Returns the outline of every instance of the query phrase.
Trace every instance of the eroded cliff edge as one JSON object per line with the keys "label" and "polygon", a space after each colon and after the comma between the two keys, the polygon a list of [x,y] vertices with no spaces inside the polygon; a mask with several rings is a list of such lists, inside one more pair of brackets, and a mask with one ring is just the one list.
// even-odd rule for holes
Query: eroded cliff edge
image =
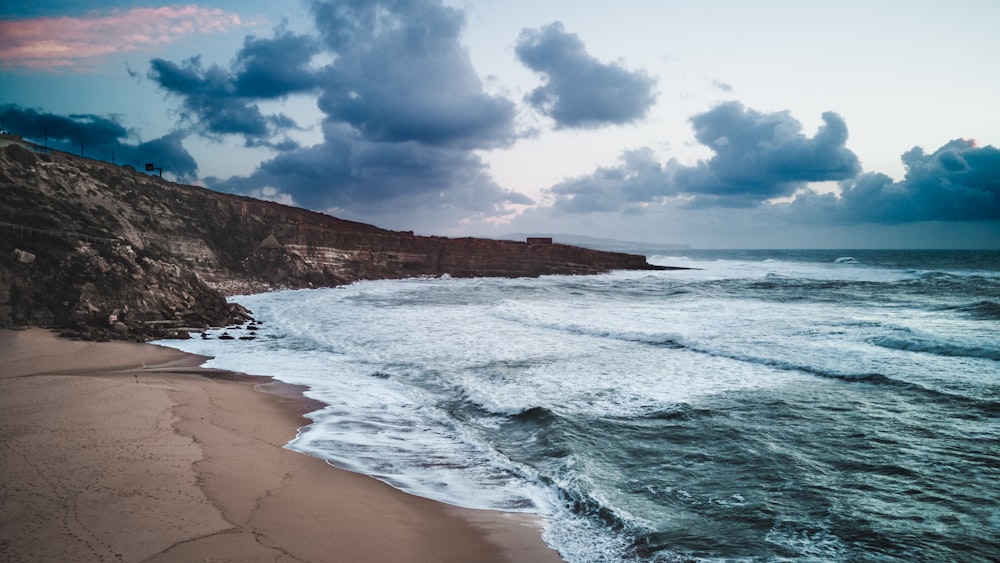
{"label": "eroded cliff edge", "polygon": [[618,269],[654,269],[643,256],[594,250],[564,245],[466,238],[427,237],[387,230],[302,209],[170,182],[109,163],[80,158],[62,152],[39,153],[7,137],[0,145],[0,327],[27,325],[70,328],[91,336],[141,339],[161,336],[173,330],[231,323],[243,314],[241,308],[227,303],[224,296],[270,289],[335,286],[360,280],[449,275],[456,277],[492,276],[519,277],[552,274],[592,274]]}

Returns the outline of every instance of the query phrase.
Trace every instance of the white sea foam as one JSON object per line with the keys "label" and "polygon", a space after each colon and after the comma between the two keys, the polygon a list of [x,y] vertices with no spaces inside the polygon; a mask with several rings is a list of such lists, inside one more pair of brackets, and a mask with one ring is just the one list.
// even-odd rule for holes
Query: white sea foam
{"label": "white sea foam", "polygon": [[[561,466],[568,474],[542,474],[545,468],[510,459],[490,436],[510,420],[537,408],[572,420],[635,418],[713,402],[715,397],[764,390],[812,386],[817,375],[859,379],[876,374],[947,392],[976,394],[1000,374],[983,321],[964,320],[948,307],[911,309],[888,292],[886,299],[872,299],[865,284],[923,284],[922,271],[828,262],[717,260],[663,257],[652,262],[697,267],[703,270],[616,273],[584,277],[551,276],[533,280],[441,279],[365,282],[338,289],[280,292],[236,298],[264,321],[254,341],[187,340],[164,343],[213,358],[208,365],[278,378],[309,387],[308,395],[327,404],[288,446],[417,494],[460,506],[544,513],[551,523],[544,536],[571,561],[614,561],[628,551],[628,534],[647,525],[648,510],[625,508],[626,499],[595,484],[577,487],[585,464]],[[843,547],[820,530],[781,525],[766,540],[807,556],[840,555]],[[572,508],[577,500],[601,506],[625,524],[616,532]]]}
{"label": "white sea foam", "polygon": [[930,339],[914,336],[905,338],[896,336],[881,336],[873,339],[873,343],[882,347],[904,351],[924,352],[941,356],[964,356],[974,358],[981,358],[1000,361],[1000,348],[987,345],[973,346],[944,342],[937,339]]}

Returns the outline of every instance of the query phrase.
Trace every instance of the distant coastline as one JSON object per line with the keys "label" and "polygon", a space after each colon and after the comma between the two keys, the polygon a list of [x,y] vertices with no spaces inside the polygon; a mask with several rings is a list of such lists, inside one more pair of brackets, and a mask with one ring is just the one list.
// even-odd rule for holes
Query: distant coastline
{"label": "distant coastline", "polygon": [[644,255],[649,256],[666,252],[692,249],[693,247],[689,244],[656,243],[618,240],[618,239],[595,237],[577,234],[541,233],[508,233],[495,238],[510,240],[522,240],[529,237],[551,237],[554,242],[605,251]]}

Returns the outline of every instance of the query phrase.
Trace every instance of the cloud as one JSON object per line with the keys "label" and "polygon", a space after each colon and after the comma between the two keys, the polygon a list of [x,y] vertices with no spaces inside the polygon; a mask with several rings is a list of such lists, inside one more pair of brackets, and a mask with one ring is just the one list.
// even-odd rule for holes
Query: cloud
{"label": "cloud", "polygon": [[311,2],[311,6],[324,51],[334,61],[318,71],[318,108],[324,113],[322,143],[287,152],[261,164],[251,176],[217,180],[210,185],[219,189],[252,193],[267,186],[306,207],[329,210],[343,216],[373,222],[383,220],[401,228],[413,228],[423,220],[428,228],[440,229],[472,217],[487,217],[502,214],[508,204],[530,204],[529,197],[501,188],[493,181],[476,150],[507,146],[515,140],[515,104],[505,98],[487,94],[460,40],[465,22],[463,12],[443,5],[439,0],[381,1]]}
{"label": "cloud", "polygon": [[539,111],[555,120],[557,127],[588,128],[627,123],[643,118],[655,101],[655,80],[642,71],[629,71],[618,64],[603,64],[586,52],[585,45],[576,34],[567,33],[559,21],[539,29],[523,29],[518,39],[516,53],[520,61],[534,71],[544,76],[545,84],[526,95],[526,101]]}
{"label": "cloud", "polygon": [[840,196],[805,193],[792,202],[791,208],[803,218],[833,223],[860,222],[895,224],[925,221],[1000,221],[1000,150],[992,146],[977,147],[972,140],[958,139],[949,142],[930,154],[926,154],[922,148],[916,147],[901,156],[907,170],[904,177],[899,183],[881,173],[867,173],[842,183]]}
{"label": "cloud", "polygon": [[115,117],[86,114],[77,114],[66,116],[40,112],[33,109],[24,109],[12,104],[0,107],[0,115],[3,119],[7,130],[27,138],[42,140],[46,137],[52,141],[64,140],[78,143],[79,139],[84,138],[86,142],[97,146],[111,144],[132,134]]}
{"label": "cloud", "polygon": [[343,125],[329,124],[325,128],[325,143],[283,154],[262,164],[254,174],[246,178],[235,178],[219,183],[219,187],[247,193],[262,186],[273,186],[303,206],[314,209],[338,209],[356,217],[378,215],[387,209],[403,209],[412,214],[429,214],[449,220],[472,216],[483,217],[502,213],[504,204],[531,204],[531,200],[521,194],[500,188],[486,172],[483,162],[473,151],[411,142],[399,143],[372,142],[357,137],[351,129]]}
{"label": "cloud", "polygon": [[712,86],[724,92],[729,93],[733,91],[733,86],[730,84],[720,80],[712,80]]}
{"label": "cloud", "polygon": [[598,168],[592,175],[563,182],[551,188],[550,192],[557,196],[555,207],[560,211],[579,214],[606,211],[640,211],[643,205],[653,202],[661,202],[666,196],[678,194],[673,184],[673,162],[661,166],[650,148],[643,148],[625,152],[620,158],[620,166]]}
{"label": "cloud", "polygon": [[507,98],[486,94],[459,37],[465,22],[463,12],[431,0],[416,0],[403,2],[312,2],[316,22],[327,46],[338,59],[326,71],[319,106],[331,121],[348,123],[367,140],[378,142],[416,142],[420,144],[466,148],[491,148],[510,144],[515,138],[513,123],[516,108]]}
{"label": "cloud", "polygon": [[282,132],[296,127],[294,121],[282,114],[264,115],[256,101],[280,99],[290,95],[315,90],[319,84],[318,76],[308,66],[313,56],[319,52],[319,45],[314,39],[279,30],[274,38],[266,39],[247,37],[229,70],[216,65],[204,69],[198,56],[178,64],[158,58],[151,59],[148,77],[170,94],[179,97],[182,102],[181,116],[203,135],[243,135],[247,146],[269,146],[282,151],[298,147],[289,141],[275,143],[269,139]]}
{"label": "cloud", "polygon": [[[769,224],[857,225],[862,223],[892,225],[920,222],[967,222],[1000,220],[1000,150],[991,146],[979,147],[971,140],[955,139],[929,154],[917,146],[901,156],[906,168],[905,178],[897,182],[882,173],[862,173],[857,157],[845,145],[848,135],[844,119],[832,112],[823,113],[823,124],[812,138],[802,135],[801,124],[786,112],[761,113],[730,101],[691,118],[697,140],[715,151],[711,158],[689,166],[673,160],[661,164],[649,147],[623,153],[617,165],[600,168],[589,175],[559,183],[548,190],[556,197],[552,212],[570,214],[649,213],[657,209],[703,210],[733,208],[754,208],[752,215],[744,209],[743,217]],[[805,188],[809,182],[839,181],[839,193],[817,193]]]}
{"label": "cloud", "polygon": [[298,203],[288,194],[280,192],[281,191],[272,186],[264,186],[264,187],[252,190],[245,194],[254,198],[279,203],[283,205],[294,206],[298,206]]}
{"label": "cloud", "polygon": [[311,59],[320,51],[320,44],[313,38],[279,29],[272,39],[247,37],[233,64],[233,94],[240,97],[266,99],[279,99],[292,94],[313,91],[319,84],[318,76],[309,66]]}
{"label": "cloud", "polygon": [[182,117],[194,125],[196,130],[209,135],[238,134],[253,140],[269,136],[271,132],[268,119],[262,114],[258,106],[234,96],[230,74],[216,65],[204,70],[199,57],[195,57],[178,64],[160,59],[153,59],[148,77],[166,91],[182,98]]}
{"label": "cloud", "polygon": [[268,139],[281,131],[296,126],[292,120],[283,115],[264,115],[257,104],[236,94],[231,74],[215,65],[207,69],[203,68],[198,56],[178,64],[160,59],[153,59],[148,77],[169,93],[178,96],[182,101],[181,115],[184,121],[192,125],[196,131],[206,136],[239,135],[245,137],[247,147],[269,143]]}
{"label": "cloud", "polygon": [[64,116],[22,108],[16,105],[0,106],[0,117],[4,120],[5,128],[11,132],[47,145],[52,148],[78,154],[82,141],[85,156],[109,161],[113,154],[116,163],[130,164],[138,168],[147,162],[154,162],[166,172],[181,181],[194,181],[197,173],[197,163],[182,145],[184,132],[175,132],[147,142],[125,142],[137,140],[137,134],[122,126],[117,117],[88,114],[76,114]]}
{"label": "cloud", "polygon": [[646,205],[662,203],[665,198],[681,199],[689,207],[753,207],[772,199],[791,196],[807,183],[850,179],[861,171],[857,156],[845,146],[847,135],[846,123],[839,115],[829,112],[822,114],[824,123],[811,139],[803,134],[801,124],[786,112],[763,113],[747,108],[736,102],[728,102],[691,118],[696,140],[714,150],[712,158],[688,167],[672,160],[664,164],[658,163],[649,148],[626,152],[618,166],[599,169],[592,175],[567,181],[553,187],[550,191],[557,196],[556,207],[574,213],[617,210],[636,211]]}
{"label": "cloud", "polygon": [[221,10],[190,5],[152,8],[133,8],[126,11],[115,10],[102,15],[92,14],[82,17],[46,17],[0,21],[0,67],[53,71],[62,68],[80,69],[82,65],[92,64],[103,57],[112,54],[154,49],[159,46],[177,41],[191,34],[219,33],[244,25],[239,16]]}
{"label": "cloud", "polygon": [[845,146],[848,135],[846,123],[838,114],[831,112],[822,113],[823,124],[812,139],[803,136],[801,124],[786,111],[766,114],[746,108],[737,102],[727,102],[691,119],[696,139],[716,152],[710,160],[690,169],[678,169],[676,179],[681,191],[712,196],[718,203],[755,204],[768,199],[792,195],[803,183],[848,179],[862,171],[857,156]]}

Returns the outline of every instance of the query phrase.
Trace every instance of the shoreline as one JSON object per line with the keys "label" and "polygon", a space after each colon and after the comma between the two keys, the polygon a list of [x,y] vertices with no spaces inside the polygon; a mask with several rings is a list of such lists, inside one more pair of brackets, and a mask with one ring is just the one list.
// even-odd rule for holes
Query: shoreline
{"label": "shoreline", "polygon": [[409,562],[516,561],[561,562],[559,555],[541,540],[541,519],[527,515],[463,509],[407,494],[375,479],[332,466],[325,461],[284,447],[299,428],[310,423],[303,415],[323,404],[302,395],[302,388],[268,378],[199,367],[204,357],[150,344],[117,342],[99,343],[63,339],[44,329],[0,330],[0,435],[5,452],[0,461],[0,560],[187,561],[390,561]]}

